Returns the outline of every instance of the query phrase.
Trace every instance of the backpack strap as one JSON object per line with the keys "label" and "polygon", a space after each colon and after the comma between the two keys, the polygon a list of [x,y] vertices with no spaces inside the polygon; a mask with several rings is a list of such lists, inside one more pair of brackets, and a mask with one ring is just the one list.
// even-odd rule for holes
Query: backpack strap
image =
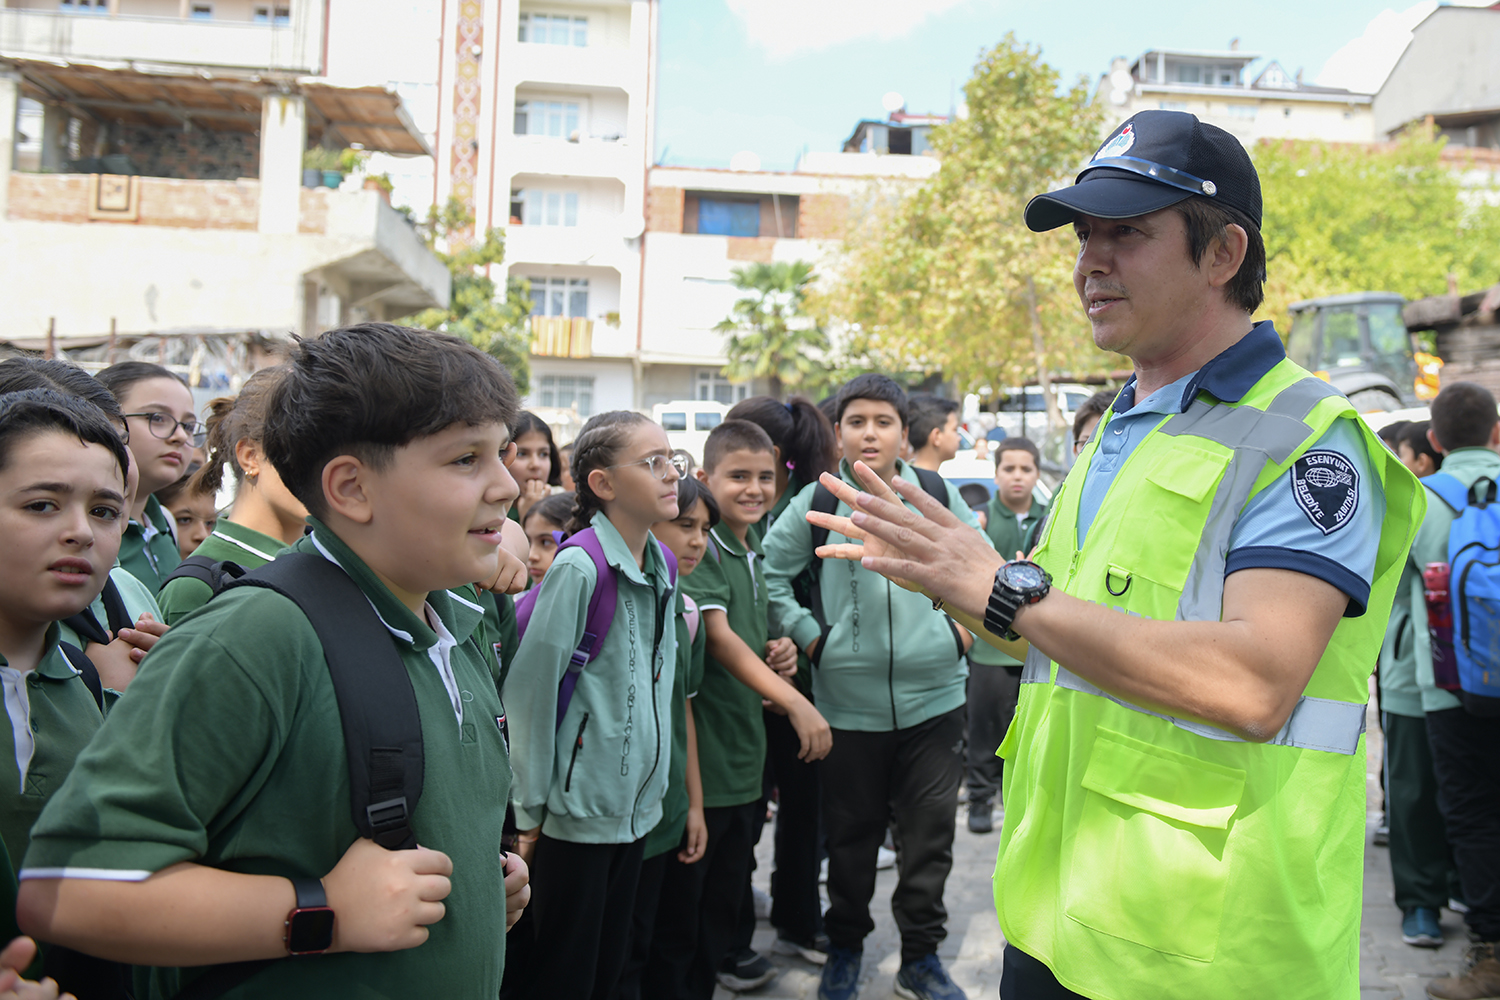
{"label": "backpack strap", "polygon": [[133,623],[118,588],[113,579],[108,576],[100,595],[106,612],[108,631],[98,621],[91,608],[86,607],[81,612],[60,620],[88,643],[107,645],[120,629],[133,627]]}
{"label": "backpack strap", "polygon": [[584,630],[578,645],[572,653],[559,689],[555,726],[560,728],[583,669],[601,650],[613,621],[619,584],[613,569],[608,563],[596,531],[592,528],[587,528],[568,537],[558,548],[573,547],[580,548],[588,555],[596,570],[596,582],[589,601]]}
{"label": "backpack strap", "polygon": [[59,642],[59,648],[65,658],[79,673],[85,685],[102,713],[104,709],[104,703],[102,681],[97,668],[81,649],[71,643]]}
{"label": "backpack strap", "polygon": [[1456,513],[1462,511],[1469,501],[1469,489],[1460,480],[1448,473],[1439,472],[1421,479],[1420,482],[1435,494]]}
{"label": "backpack strap", "polygon": [[275,591],[298,605],[318,635],[337,697],[348,759],[353,819],[360,834],[393,851],[417,846],[410,822],[422,790],[424,757],[420,714],[410,677],[389,632],[363,591],[338,565],[316,553],[290,552],[227,585],[226,589],[251,585]]}
{"label": "backpack strap", "polygon": [[[837,497],[825,486],[820,482],[816,486],[809,510],[832,515],[840,504]],[[829,533],[829,528],[815,525],[811,529],[812,550],[816,561],[821,558],[815,555],[816,549],[826,544]]]}
{"label": "backpack strap", "polygon": [[683,598],[685,606],[683,617],[687,625],[690,643],[695,642],[701,622],[701,613],[694,599],[684,593]]}
{"label": "backpack strap", "polygon": [[937,471],[911,466],[912,470],[916,473],[919,484],[925,492],[945,508],[949,507],[949,498],[946,481]]}
{"label": "backpack strap", "polygon": [[183,578],[190,578],[205,584],[216,594],[225,588],[228,584],[245,576],[247,571],[242,565],[229,560],[214,560],[206,556],[193,555],[184,559],[162,583],[162,587],[176,579]]}

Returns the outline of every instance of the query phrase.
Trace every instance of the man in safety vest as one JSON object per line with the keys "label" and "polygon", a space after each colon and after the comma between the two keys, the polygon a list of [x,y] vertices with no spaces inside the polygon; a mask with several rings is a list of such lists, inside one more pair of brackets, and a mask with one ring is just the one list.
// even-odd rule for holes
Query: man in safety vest
{"label": "man in safety vest", "polygon": [[1056,497],[1033,561],[1010,561],[915,490],[900,490],[922,513],[897,507],[881,482],[862,475],[871,495],[841,490],[856,512],[848,521],[819,514],[817,522],[866,540],[825,550],[922,588],[959,621],[993,642],[1029,640],[1019,708],[1003,746],[1005,818],[994,883],[997,912],[1007,941],[1001,998],[1354,1000],[1357,996],[1365,797],[1365,712],[1369,682],[1402,566],[1426,503],[1416,479],[1373,437],[1343,395],[1288,360],[1272,324],[1250,319],[1262,300],[1265,262],[1258,177],[1237,139],[1185,112],[1144,111],[1117,128],[1069,188],[1032,199],[1025,220],[1036,232],[1072,224],[1080,242],[1074,281],[1099,347],[1131,357],[1135,373],[1107,412]]}

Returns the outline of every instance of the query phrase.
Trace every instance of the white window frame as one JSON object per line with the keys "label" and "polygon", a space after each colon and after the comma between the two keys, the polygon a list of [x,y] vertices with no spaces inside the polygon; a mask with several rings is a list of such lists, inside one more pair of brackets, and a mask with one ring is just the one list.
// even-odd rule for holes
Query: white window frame
{"label": "white window frame", "polygon": [[566,409],[571,406],[577,406],[579,416],[585,418],[592,416],[596,381],[593,376],[580,375],[542,374],[537,377],[536,405],[540,407],[554,407]]}
{"label": "white window frame", "polygon": [[523,225],[559,228],[575,228],[578,224],[580,196],[578,191],[552,190],[537,188],[527,188],[519,191],[523,209],[521,217]]}
{"label": "white window frame", "polygon": [[[749,397],[750,384],[746,382],[734,382],[724,377],[720,368],[700,368],[695,371],[692,398],[699,401],[710,401],[733,405]],[[721,398],[718,391],[722,389],[728,398]]]}
{"label": "white window frame", "polygon": [[589,278],[557,276],[527,276],[531,287],[532,310],[530,315],[537,316],[575,318],[589,318]]}
{"label": "white window frame", "polygon": [[[513,133],[518,137],[523,136],[535,139],[547,139],[568,140],[575,131],[581,137],[587,134],[587,102],[572,95],[529,94],[518,98],[515,105],[515,118],[526,115],[526,132],[516,131],[513,120]],[[550,130],[553,115],[557,115],[557,133]],[[570,113],[573,127],[568,128]],[[539,130],[538,121],[543,123]]]}
{"label": "white window frame", "polygon": [[[588,16],[571,15],[527,10],[519,15],[518,41],[523,44],[545,44],[574,47],[588,47]],[[564,38],[558,41],[556,34],[560,26]],[[538,33],[545,37],[538,38]]]}

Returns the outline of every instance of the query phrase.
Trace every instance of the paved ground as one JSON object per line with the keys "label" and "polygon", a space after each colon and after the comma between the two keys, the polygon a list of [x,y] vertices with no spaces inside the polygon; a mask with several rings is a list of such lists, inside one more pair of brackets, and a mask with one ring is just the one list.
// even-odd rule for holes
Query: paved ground
{"label": "paved ground", "polygon": [[[1366,849],[1364,918],[1361,939],[1361,1000],[1389,1000],[1424,997],[1425,980],[1460,970],[1467,941],[1461,917],[1444,910],[1441,921],[1447,941],[1441,949],[1415,949],[1400,942],[1399,911],[1394,907],[1388,858],[1385,849],[1370,846]],[[955,865],[945,897],[950,913],[949,936],[939,953],[957,983],[975,1000],[993,1000],[997,995],[1004,941],[996,921],[990,887],[998,834],[978,836],[968,833],[961,809],[955,845]],[[873,909],[877,929],[867,941],[861,981],[861,1000],[888,1000],[899,963],[899,938],[888,906],[895,884],[894,870],[879,872]],[[769,954],[775,932],[762,920],[753,943],[782,969],[777,980],[745,997],[814,999],[817,993],[818,967],[797,958]],[[1367,754],[1370,762],[1370,832],[1379,818],[1381,795],[1376,776],[1382,740],[1373,711],[1370,716]],[[768,830],[758,850],[757,886],[768,890],[771,865],[771,837]],[[715,1000],[731,1000],[735,995],[721,988],[715,992]]]}

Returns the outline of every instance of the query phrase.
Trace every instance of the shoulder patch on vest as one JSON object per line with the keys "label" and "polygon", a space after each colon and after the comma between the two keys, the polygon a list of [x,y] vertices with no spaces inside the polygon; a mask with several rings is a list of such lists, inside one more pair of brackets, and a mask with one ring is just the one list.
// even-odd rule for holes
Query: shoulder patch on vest
{"label": "shoulder patch on vest", "polygon": [[1341,529],[1352,519],[1358,504],[1359,472],[1348,458],[1335,451],[1319,449],[1309,451],[1295,462],[1290,472],[1293,495],[1297,504],[1324,536]]}

